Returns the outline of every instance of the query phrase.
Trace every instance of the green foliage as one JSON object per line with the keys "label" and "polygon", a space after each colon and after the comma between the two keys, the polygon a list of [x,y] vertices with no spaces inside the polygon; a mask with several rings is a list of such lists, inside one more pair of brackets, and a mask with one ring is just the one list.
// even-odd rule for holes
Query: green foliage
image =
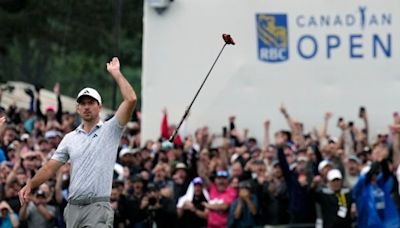
{"label": "green foliage", "polygon": [[[11,1],[3,0],[0,4],[0,22],[2,26],[0,33],[0,81],[19,80],[34,84],[40,84],[51,90],[55,82],[61,82],[61,93],[74,97],[82,87],[89,86],[96,88],[102,93],[105,106],[112,108],[112,99],[113,81],[106,71],[106,63],[115,55],[119,56],[124,74],[133,86],[139,96],[141,92],[141,67],[142,21],[143,1],[103,0],[87,1],[65,0],[48,1],[40,0],[31,1],[27,0],[15,0]],[[117,17],[118,1],[121,1],[121,10],[120,30],[115,26]],[[118,95],[117,104],[121,100]]]}

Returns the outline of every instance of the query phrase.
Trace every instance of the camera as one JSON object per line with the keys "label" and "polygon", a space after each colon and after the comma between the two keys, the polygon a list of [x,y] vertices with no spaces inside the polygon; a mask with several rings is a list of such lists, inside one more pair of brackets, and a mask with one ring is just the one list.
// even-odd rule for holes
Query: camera
{"label": "camera", "polygon": [[224,138],[227,137],[228,134],[227,127],[224,126],[222,129],[222,135]]}
{"label": "camera", "polygon": [[361,106],[359,110],[359,117],[361,118],[365,115],[365,111],[366,111],[365,107]]}
{"label": "camera", "polygon": [[41,198],[45,198],[46,197],[44,192],[43,191],[39,189],[36,193],[36,197]]}

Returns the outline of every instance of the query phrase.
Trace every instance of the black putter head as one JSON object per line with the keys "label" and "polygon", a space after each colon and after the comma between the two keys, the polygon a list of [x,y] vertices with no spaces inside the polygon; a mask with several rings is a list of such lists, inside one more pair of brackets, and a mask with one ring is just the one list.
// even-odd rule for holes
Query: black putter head
{"label": "black putter head", "polygon": [[235,45],[235,43],[232,38],[229,34],[223,34],[222,36],[226,44]]}

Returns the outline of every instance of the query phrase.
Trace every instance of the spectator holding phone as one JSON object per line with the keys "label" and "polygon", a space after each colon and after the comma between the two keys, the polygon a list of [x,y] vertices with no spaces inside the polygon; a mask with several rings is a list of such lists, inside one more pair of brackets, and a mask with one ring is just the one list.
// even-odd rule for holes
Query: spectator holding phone
{"label": "spectator holding phone", "polygon": [[255,218],[257,213],[257,209],[258,205],[256,196],[250,192],[251,188],[251,184],[247,181],[243,181],[239,183],[239,196],[232,204],[230,208],[229,215],[229,220],[228,227],[242,227],[240,228],[249,227],[255,227]]}
{"label": "spectator holding phone", "polygon": [[391,196],[391,191],[393,187],[393,178],[390,174],[390,172],[387,159],[382,159],[383,155],[376,161],[372,163],[367,173],[361,174],[356,185],[353,189],[353,196],[356,202],[357,214],[357,227],[398,227],[400,222],[398,211]]}
{"label": "spectator holding phone", "polygon": [[5,201],[2,201],[0,204],[0,227],[3,228],[14,228],[19,227],[19,221],[18,217],[11,208],[9,204]]}
{"label": "spectator holding phone", "polygon": [[165,227],[168,228],[172,228],[176,227],[177,223],[177,211],[175,203],[172,198],[166,197],[162,195],[160,191],[160,187],[157,184],[151,183],[147,187],[148,191],[147,196],[142,199],[140,208],[146,212],[147,218],[145,222],[147,227],[153,227],[154,223],[155,223],[157,227],[161,228]]}
{"label": "spectator holding phone", "polygon": [[27,203],[23,204],[20,210],[20,219],[24,221],[25,220],[27,221],[28,227],[54,228],[55,224],[55,218],[56,208],[48,204],[50,200],[50,190],[47,184],[42,184],[35,192],[31,199],[29,199]]}

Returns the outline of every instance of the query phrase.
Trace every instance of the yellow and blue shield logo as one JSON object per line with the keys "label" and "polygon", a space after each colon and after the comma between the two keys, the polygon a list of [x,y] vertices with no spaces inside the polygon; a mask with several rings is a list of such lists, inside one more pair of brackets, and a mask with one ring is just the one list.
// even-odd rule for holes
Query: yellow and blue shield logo
{"label": "yellow and blue shield logo", "polygon": [[274,63],[281,62],[288,60],[289,56],[288,39],[287,18],[287,14],[256,14],[257,29],[258,51],[258,58],[263,61]]}

